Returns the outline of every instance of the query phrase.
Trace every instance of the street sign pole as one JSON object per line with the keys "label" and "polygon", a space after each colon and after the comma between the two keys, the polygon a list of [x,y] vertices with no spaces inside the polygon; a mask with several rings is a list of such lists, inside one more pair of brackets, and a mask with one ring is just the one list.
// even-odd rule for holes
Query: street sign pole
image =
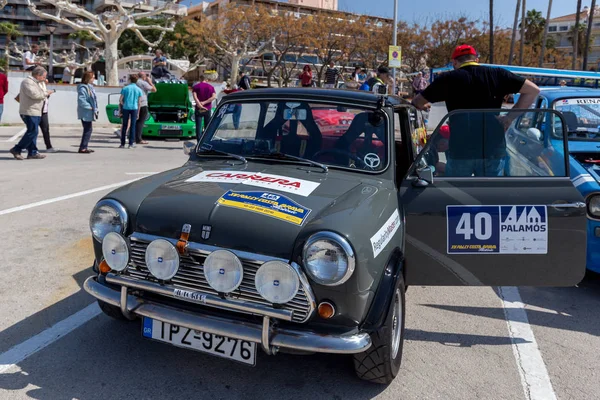
{"label": "street sign pole", "polygon": [[[397,30],[398,22],[397,18],[398,0],[394,0],[394,19],[393,34],[392,43],[393,41],[393,46],[397,46]],[[395,95],[396,91],[396,68],[393,68],[392,71],[393,82],[392,89],[392,94]]]}

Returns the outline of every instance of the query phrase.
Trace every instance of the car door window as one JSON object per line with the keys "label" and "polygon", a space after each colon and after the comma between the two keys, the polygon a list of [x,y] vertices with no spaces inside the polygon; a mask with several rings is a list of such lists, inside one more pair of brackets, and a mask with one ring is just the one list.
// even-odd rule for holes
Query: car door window
{"label": "car door window", "polygon": [[440,126],[432,135],[421,157],[422,162],[433,168],[435,176],[458,177],[475,177],[479,176],[494,177],[562,177],[567,176],[568,169],[562,140],[545,140],[542,131],[544,119],[551,120],[555,114],[552,110],[528,110],[518,118],[505,130],[500,120],[508,114],[495,111],[456,111],[448,115]]}

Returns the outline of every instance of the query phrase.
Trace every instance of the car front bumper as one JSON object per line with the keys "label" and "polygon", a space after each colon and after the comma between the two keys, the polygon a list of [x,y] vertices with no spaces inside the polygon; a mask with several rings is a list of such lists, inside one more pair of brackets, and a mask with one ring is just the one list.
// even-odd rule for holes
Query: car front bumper
{"label": "car front bumper", "polygon": [[272,324],[272,318],[264,315],[262,325],[225,319],[220,317],[182,310],[141,299],[128,293],[127,287],[122,286],[120,291],[98,282],[95,275],[87,279],[84,284],[84,289],[98,300],[120,308],[124,315],[131,319],[138,317],[147,317],[179,326],[223,336],[259,343],[267,354],[274,354],[280,349],[286,349],[304,352],[310,352],[344,354],[353,354],[362,352],[369,348],[372,343],[369,334],[362,332],[340,335],[326,335],[306,330],[295,330],[278,328]]}
{"label": "car front bumper", "polygon": [[[163,124],[156,122],[147,122],[144,126],[142,133],[143,136],[150,137],[168,138],[170,137],[183,138],[187,138],[196,137],[195,123],[171,124]],[[171,130],[173,131],[165,130],[163,132],[162,127],[166,125],[173,126],[177,126],[181,128],[181,130]]]}

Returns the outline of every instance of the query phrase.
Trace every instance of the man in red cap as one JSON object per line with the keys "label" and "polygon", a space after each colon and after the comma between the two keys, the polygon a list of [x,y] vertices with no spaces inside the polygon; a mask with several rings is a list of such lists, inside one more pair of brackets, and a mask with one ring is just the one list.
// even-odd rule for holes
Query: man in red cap
{"label": "man in red cap", "polygon": [[[452,55],[453,71],[441,74],[420,94],[415,97],[411,103],[420,110],[429,109],[429,103],[445,102],[449,113],[455,110],[500,109],[504,98],[507,94],[521,93],[515,109],[527,109],[533,104],[539,93],[539,88],[532,82],[505,69],[479,65],[477,51],[471,45],[461,45],[456,47]],[[449,123],[453,133],[450,137],[446,172],[446,176],[503,176],[505,169],[506,153],[505,130],[519,114],[511,113],[502,117],[490,113],[462,112],[449,118]]]}

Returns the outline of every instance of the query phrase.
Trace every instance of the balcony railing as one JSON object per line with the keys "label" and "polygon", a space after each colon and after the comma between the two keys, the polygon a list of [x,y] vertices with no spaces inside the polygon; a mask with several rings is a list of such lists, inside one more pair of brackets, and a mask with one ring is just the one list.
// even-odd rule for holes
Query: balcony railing
{"label": "balcony railing", "polygon": [[[122,0],[121,5],[125,8],[131,8],[136,7],[144,11],[150,11],[158,7],[164,6],[167,2],[159,0],[143,0],[139,1],[133,0]],[[166,14],[181,15],[187,15],[187,7],[177,4],[173,4],[163,12]],[[95,0],[93,3],[93,10],[102,9],[108,7],[114,6],[116,2],[113,0]]]}

